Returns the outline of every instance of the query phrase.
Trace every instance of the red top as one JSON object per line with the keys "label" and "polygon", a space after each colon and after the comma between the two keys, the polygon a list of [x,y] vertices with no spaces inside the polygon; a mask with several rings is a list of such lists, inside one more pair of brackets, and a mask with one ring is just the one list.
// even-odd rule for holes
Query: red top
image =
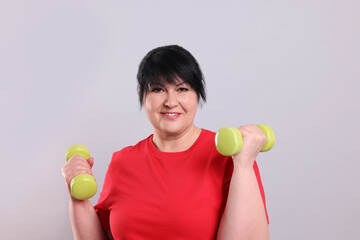
{"label": "red top", "polygon": [[[106,175],[104,185],[98,203],[95,207],[105,230],[111,229],[112,234],[115,239],[152,239],[163,240],[215,239],[223,210],[225,206],[233,167],[232,157],[224,157],[216,151],[214,139],[216,133],[203,129],[199,137],[193,145],[186,151],[173,153],[161,152],[153,144],[151,135],[134,146],[127,147],[114,153]],[[257,165],[255,161],[254,169],[266,210],[264,193]]]}

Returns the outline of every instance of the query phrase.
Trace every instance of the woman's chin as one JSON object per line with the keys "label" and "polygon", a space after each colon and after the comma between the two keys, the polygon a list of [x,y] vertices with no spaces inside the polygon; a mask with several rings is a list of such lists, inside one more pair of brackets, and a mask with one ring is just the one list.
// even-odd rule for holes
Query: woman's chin
{"label": "woman's chin", "polygon": [[185,132],[185,128],[182,126],[171,125],[169,126],[164,126],[160,129],[160,133],[161,132],[167,135],[177,135],[183,132],[184,130]]}

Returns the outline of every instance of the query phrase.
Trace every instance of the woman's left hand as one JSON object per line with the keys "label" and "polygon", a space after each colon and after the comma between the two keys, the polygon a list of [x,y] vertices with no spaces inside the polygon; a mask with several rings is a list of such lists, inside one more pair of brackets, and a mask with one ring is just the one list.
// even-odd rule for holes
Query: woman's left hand
{"label": "woman's left hand", "polygon": [[254,161],[267,140],[267,139],[263,132],[255,125],[245,125],[240,127],[237,129],[241,132],[243,139],[243,146],[239,154],[233,156],[233,159],[234,163],[238,164],[243,167],[253,167]]}

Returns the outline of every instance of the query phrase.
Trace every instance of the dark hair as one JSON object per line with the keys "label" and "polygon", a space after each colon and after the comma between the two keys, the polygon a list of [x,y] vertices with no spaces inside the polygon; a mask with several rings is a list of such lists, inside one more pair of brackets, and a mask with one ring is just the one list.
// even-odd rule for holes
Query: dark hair
{"label": "dark hair", "polygon": [[156,48],[150,51],[142,60],[139,66],[137,77],[139,89],[139,95],[140,107],[142,104],[144,95],[149,91],[149,86],[153,84],[157,85],[158,84],[162,85],[165,83],[171,83],[175,84],[178,83],[180,78],[186,83],[190,85],[196,92],[199,100],[201,99],[206,103],[205,83],[203,75],[197,60],[193,57],[189,51],[177,45],[170,45]]}

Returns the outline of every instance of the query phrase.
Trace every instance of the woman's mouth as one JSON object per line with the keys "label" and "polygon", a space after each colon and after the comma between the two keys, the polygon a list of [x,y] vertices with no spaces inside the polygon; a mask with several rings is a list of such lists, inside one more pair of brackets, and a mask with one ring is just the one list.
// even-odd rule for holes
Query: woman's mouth
{"label": "woman's mouth", "polygon": [[161,113],[165,118],[170,119],[174,119],[178,118],[181,114],[180,113],[168,112],[163,112]]}

